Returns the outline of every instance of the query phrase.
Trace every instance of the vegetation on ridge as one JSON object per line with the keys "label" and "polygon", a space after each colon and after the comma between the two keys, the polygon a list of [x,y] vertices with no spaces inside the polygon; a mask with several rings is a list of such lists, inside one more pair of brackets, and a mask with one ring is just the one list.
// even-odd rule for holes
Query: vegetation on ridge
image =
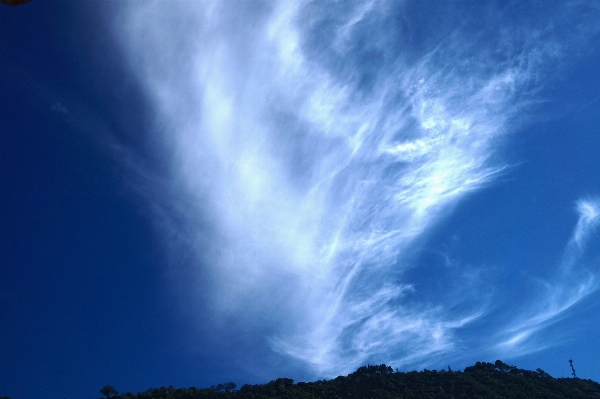
{"label": "vegetation on ridge", "polygon": [[309,399],[337,399],[346,398],[367,399],[371,398],[388,399],[423,398],[427,399],[474,398],[498,399],[513,398],[541,398],[548,399],[571,398],[600,398],[600,384],[594,381],[575,378],[554,378],[542,370],[531,371],[516,368],[498,360],[494,364],[481,362],[467,368],[462,372],[454,372],[450,369],[438,371],[434,370],[399,372],[386,365],[370,365],[361,367],[347,376],[340,376],[334,379],[295,383],[290,378],[279,378],[266,384],[244,385],[238,390],[233,382],[221,384],[207,388],[182,388],[164,387],[152,389],[134,394],[130,392],[120,394],[112,386],[104,386],[100,392],[108,399],[201,399],[205,398],[248,399],[288,398]]}

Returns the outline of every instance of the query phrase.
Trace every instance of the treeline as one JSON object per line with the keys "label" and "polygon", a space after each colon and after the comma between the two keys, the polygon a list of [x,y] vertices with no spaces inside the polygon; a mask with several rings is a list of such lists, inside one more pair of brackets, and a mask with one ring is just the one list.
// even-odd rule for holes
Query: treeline
{"label": "treeline", "polygon": [[498,360],[494,364],[479,362],[467,368],[463,372],[448,370],[430,370],[406,372],[399,372],[386,365],[364,366],[347,376],[340,376],[334,379],[295,383],[289,378],[280,378],[265,384],[243,385],[239,390],[233,382],[221,384],[208,388],[181,388],[165,387],[150,389],[144,392],[119,394],[114,388],[107,386],[100,391],[107,399],[252,399],[287,398],[310,399],[333,399],[350,398],[363,399],[376,398],[380,399],[431,398],[455,399],[462,398],[508,399],[543,398],[554,399],[600,398],[600,384],[591,380],[572,378],[561,378],[555,379],[541,369],[535,371],[523,370],[506,364]]}
{"label": "treeline", "polygon": [[108,398],[123,399],[189,399],[212,398],[252,399],[287,398],[310,399],[330,399],[347,398],[366,399],[370,398],[389,399],[412,398],[419,399],[484,398],[488,399],[525,398],[571,398],[600,398],[600,384],[593,381],[571,378],[563,378],[555,379],[541,369],[534,371],[519,369],[497,360],[494,364],[481,362],[467,368],[462,372],[454,372],[449,368],[441,371],[431,370],[404,372],[396,372],[387,365],[364,366],[347,376],[341,376],[334,379],[295,383],[289,378],[280,378],[266,384],[244,385],[238,390],[233,382],[221,384],[208,388],[185,388],[161,387],[136,394],[128,393],[120,395],[115,391],[104,396]]}

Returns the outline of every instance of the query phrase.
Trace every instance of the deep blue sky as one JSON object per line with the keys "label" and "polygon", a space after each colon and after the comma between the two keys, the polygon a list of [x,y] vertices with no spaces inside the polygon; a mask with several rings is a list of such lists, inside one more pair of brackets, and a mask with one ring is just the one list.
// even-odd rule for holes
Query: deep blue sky
{"label": "deep blue sky", "polygon": [[305,380],[343,375],[366,363],[385,363],[403,370],[453,368],[499,359],[522,368],[541,368],[558,378],[571,375],[567,360],[572,358],[579,377],[600,380],[600,292],[600,88],[599,7],[594,1],[548,5],[542,2],[367,2],[322,4],[318,2],[84,2],[33,1],[20,7],[0,6],[0,395],[23,399],[100,397],[99,389],[108,383],[124,393],[165,385],[203,387],[223,382],[258,383],[281,377]]}

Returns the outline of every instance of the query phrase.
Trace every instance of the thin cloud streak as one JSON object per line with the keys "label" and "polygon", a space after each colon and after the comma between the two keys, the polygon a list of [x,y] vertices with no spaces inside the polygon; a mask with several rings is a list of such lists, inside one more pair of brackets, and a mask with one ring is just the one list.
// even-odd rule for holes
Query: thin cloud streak
{"label": "thin cloud streak", "polygon": [[600,222],[600,199],[583,199],[578,201],[576,207],[579,217],[571,238],[566,246],[563,258],[558,268],[558,272],[553,281],[543,283],[543,290],[541,295],[534,300],[535,305],[527,312],[521,315],[502,333],[503,337],[497,347],[504,353],[512,355],[522,355],[539,350],[536,344],[531,342],[531,338],[538,332],[568,316],[570,310],[581,301],[598,290],[600,273],[597,265],[590,270],[578,264],[587,244]]}
{"label": "thin cloud streak", "polygon": [[572,239],[570,245],[575,246],[581,251],[584,251],[585,244],[591,234],[593,234],[600,223],[600,200],[581,200],[577,202],[577,210],[579,214],[579,219]]}
{"label": "thin cloud streak", "polygon": [[[175,3],[146,2],[126,5],[116,25],[132,67],[156,108],[161,150],[170,157],[171,189],[154,194],[151,200],[164,205],[170,240],[185,242],[202,267],[213,270],[211,302],[216,315],[246,320],[247,334],[252,333],[252,323],[270,323],[269,341],[274,351],[302,360],[320,375],[336,375],[372,359],[407,366],[455,349],[461,329],[486,314],[485,307],[448,306],[415,299],[417,288],[402,276],[411,266],[409,256],[423,241],[432,227],[445,218],[458,202],[495,179],[508,166],[494,152],[532,99],[541,64],[560,55],[554,43],[502,43],[500,57],[481,38],[470,42],[459,30],[443,40],[443,44],[411,57],[398,55],[384,28],[388,3],[372,2],[329,12],[315,3],[285,2],[236,7],[221,2]],[[312,48],[309,40],[327,17],[342,19],[331,36],[323,37],[324,45]],[[578,246],[592,226],[585,220],[573,239]],[[361,53],[377,53],[377,66],[367,68]],[[173,214],[184,214],[186,220],[176,227]],[[206,220],[211,220],[211,237],[207,237]],[[369,41],[359,46],[361,35],[368,35]],[[195,250],[195,242],[209,243]]]}

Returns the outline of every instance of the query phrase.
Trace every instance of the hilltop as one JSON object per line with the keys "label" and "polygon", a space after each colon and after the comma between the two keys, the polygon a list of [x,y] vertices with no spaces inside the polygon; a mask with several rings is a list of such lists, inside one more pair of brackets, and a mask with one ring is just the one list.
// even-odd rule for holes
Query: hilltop
{"label": "hilltop", "polygon": [[600,398],[600,385],[596,381],[574,378],[554,378],[539,368],[535,371],[524,370],[505,364],[499,360],[494,363],[478,362],[462,371],[442,370],[429,370],[405,372],[394,371],[391,367],[384,365],[370,365],[361,367],[353,373],[330,380],[294,383],[292,379],[280,378],[265,384],[244,385],[237,391],[235,383],[226,383],[207,388],[183,388],[163,387],[134,394],[130,392],[120,395],[111,387],[105,387],[104,393],[107,398],[124,399],[190,399],[209,398],[254,399],[283,398],[328,398],[378,398],[382,399],[419,398],[445,399],[472,398],[500,399],[513,398],[544,398],[553,399]]}

